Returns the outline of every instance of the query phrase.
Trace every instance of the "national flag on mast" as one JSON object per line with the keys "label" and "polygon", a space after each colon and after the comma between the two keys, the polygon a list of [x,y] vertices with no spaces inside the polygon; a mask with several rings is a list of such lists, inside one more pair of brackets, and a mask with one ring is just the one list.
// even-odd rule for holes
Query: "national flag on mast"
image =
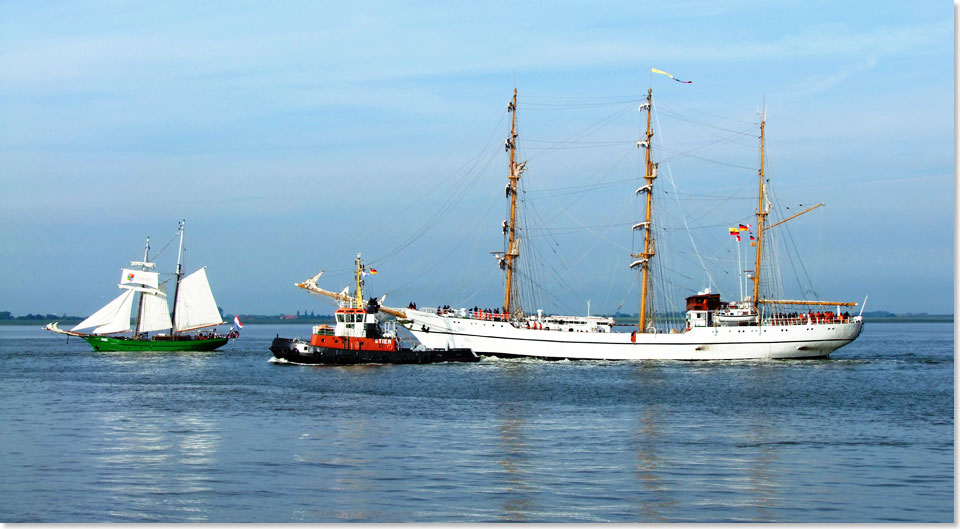
{"label": "national flag on mast", "polygon": [[739,229],[734,227],[730,227],[729,230],[729,234],[733,236],[738,235],[740,230]]}
{"label": "national flag on mast", "polygon": [[238,317],[238,315],[235,315],[234,320],[234,324],[237,328],[238,329],[242,329],[243,326]]}
{"label": "national flag on mast", "polygon": [[739,224],[739,231],[747,231],[749,230],[751,226],[749,225]]}
{"label": "national flag on mast", "polygon": [[376,269],[372,268],[370,268],[370,273],[372,274],[376,274],[378,273]]}

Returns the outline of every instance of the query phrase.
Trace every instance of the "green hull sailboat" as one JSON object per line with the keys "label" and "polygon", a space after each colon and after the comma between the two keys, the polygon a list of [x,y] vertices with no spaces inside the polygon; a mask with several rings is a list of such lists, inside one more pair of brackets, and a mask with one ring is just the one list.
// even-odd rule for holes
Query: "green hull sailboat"
{"label": "green hull sailboat", "polygon": [[[224,324],[211,290],[204,267],[183,278],[182,272],[183,232],[184,224],[182,220],[179,227],[180,246],[176,272],[176,282],[172,316],[169,310],[164,284],[159,282],[159,273],[154,271],[156,264],[147,261],[150,247],[148,237],[143,261],[131,261],[131,269],[123,269],[119,286],[123,293],[69,331],[60,329],[56,323],[50,323],[45,328],[50,331],[83,338],[97,351],[212,351],[226,344],[229,339],[237,336],[236,330],[225,336],[212,332],[196,332]],[[136,325],[131,328],[131,314],[135,298],[137,299]],[[88,334],[77,330],[95,328]]]}
{"label": "green hull sailboat", "polygon": [[90,335],[81,337],[86,341],[97,351],[212,351],[228,343],[228,337],[187,339],[172,339],[168,340],[152,339],[143,339],[121,338]]}

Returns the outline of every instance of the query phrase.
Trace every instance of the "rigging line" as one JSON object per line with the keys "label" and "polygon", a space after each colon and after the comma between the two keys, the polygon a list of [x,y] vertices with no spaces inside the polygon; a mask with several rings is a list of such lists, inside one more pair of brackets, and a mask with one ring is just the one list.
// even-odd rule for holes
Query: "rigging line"
{"label": "rigging line", "polygon": [[[475,186],[480,180],[482,176],[482,171],[477,171],[473,179],[467,183],[467,185],[456,193],[448,196],[445,203],[437,210],[410,236],[395,248],[376,257],[370,260],[370,264],[386,262],[394,258],[401,252],[438,225],[443,218],[466,196],[467,192]],[[484,169],[491,164],[497,154],[495,151],[484,167]]]}
{"label": "rigging line", "polygon": [[459,302],[454,304],[463,306],[469,303],[469,301],[475,297],[479,292],[487,287],[488,281],[493,272],[497,271],[498,269],[494,267],[489,267],[487,275],[481,280],[480,285],[474,292]]}
{"label": "rigging line", "polygon": [[552,145],[562,145],[566,144],[581,145],[619,146],[628,145],[634,145],[636,142],[621,140],[597,141],[562,140],[540,140],[525,138],[524,143],[542,143]]}
{"label": "rigging line", "polygon": [[599,229],[626,226],[631,226],[635,223],[631,221],[614,223],[598,225],[586,226],[582,227],[574,226],[550,228],[548,227],[540,228],[538,227],[526,229],[529,231],[579,231],[585,229]]}
{"label": "rigging line", "polygon": [[[436,268],[438,266],[456,250],[467,240],[470,238],[466,237],[461,237],[458,243],[451,248],[447,253],[440,258],[435,260],[434,264],[425,270],[418,276],[416,276],[406,283],[398,287],[394,287],[390,292],[394,292],[398,290],[406,287],[420,279]],[[478,222],[474,231],[482,223]]]}
{"label": "rigging line", "polygon": [[[794,259],[790,259],[791,268],[793,268],[795,278],[802,293],[806,289],[800,281],[801,274],[799,272],[803,272],[803,278],[809,286],[810,293],[816,294],[814,288],[815,282],[811,281],[809,273],[808,273],[795,239],[792,234],[792,231],[788,225],[784,225],[787,237],[786,238],[793,247],[793,252],[796,257],[796,264],[794,264]],[[781,216],[784,216],[778,204],[777,209]],[[771,198],[775,199],[776,195],[771,191]],[[823,219],[823,212],[820,212],[820,218]],[[800,271],[797,271],[797,264],[800,267]],[[772,189],[772,186],[767,187]]]}
{"label": "rigging line", "polygon": [[623,179],[609,182],[602,184],[589,184],[583,185],[552,188],[542,188],[542,190],[533,190],[527,192],[531,194],[556,191],[561,191],[578,189],[602,187],[614,187],[614,186],[626,183],[632,183],[636,180],[633,177],[628,179]]}
{"label": "rigging line", "polygon": [[[500,198],[496,197],[491,203],[487,210],[482,215],[477,218],[481,219],[475,224],[474,229],[463,239],[470,238],[474,239],[474,248],[470,255],[476,255],[476,249],[480,241],[480,237],[476,237],[475,235],[480,227],[485,224],[489,214],[496,205],[500,203]],[[476,277],[474,276],[468,275],[467,279],[452,291],[455,292],[464,289]]]}
{"label": "rigging line", "polygon": [[[602,240],[609,242],[604,236],[612,229],[613,225],[608,225],[606,231],[598,237],[594,239],[593,243],[585,252],[581,252],[579,259],[569,264],[567,273],[572,272],[572,268],[577,266],[586,256],[591,255],[593,248]],[[625,210],[629,208],[633,201],[631,196],[630,200],[625,201],[625,205],[615,217],[615,218],[621,216]],[[574,286],[568,284],[567,290],[559,292],[562,294],[575,290]],[[628,252],[631,250],[629,248],[614,244],[614,246],[619,246],[619,248]],[[583,281],[577,286],[584,285]]]}
{"label": "rigging line", "polygon": [[[682,192],[678,192],[674,194],[689,201],[735,201],[739,200],[756,202],[757,198],[755,197],[738,196],[728,195],[709,195],[695,194]],[[665,194],[670,193],[665,191]]]}
{"label": "rigging line", "polygon": [[[735,122],[743,124],[752,124],[756,126],[758,124],[751,120],[735,119],[710,113],[676,104],[676,103],[667,102],[663,105],[666,107],[666,111],[685,116],[687,114],[682,114],[681,111],[699,114],[718,119],[723,122]],[[687,116],[690,119],[697,119],[695,118],[690,118]]]}
{"label": "rigging line", "polygon": [[675,155],[664,159],[668,160],[680,157],[683,158],[692,158],[707,162],[741,169],[750,170],[752,171],[757,169],[754,167],[744,166],[721,161],[691,154],[687,154],[667,148],[661,147],[662,150],[673,153]]}
{"label": "rigging line", "polygon": [[[630,150],[626,150],[623,156],[616,160],[612,166],[602,175],[598,181],[598,184],[602,183],[631,153],[632,149]],[[566,214],[564,213],[581,200],[589,193],[596,188],[590,188],[581,193],[577,199],[570,202],[571,203],[551,217],[550,222],[551,222],[562,214]],[[559,207],[559,205],[548,195],[545,196],[553,203]]]}
{"label": "rigging line", "polygon": [[[527,94],[523,97],[525,102],[530,102],[534,104],[551,104],[549,103],[537,103],[537,101],[559,100],[562,101],[574,101],[576,102],[587,101],[608,102],[604,104],[616,104],[638,102],[643,100],[636,98],[636,94],[627,95],[593,96],[560,96]],[[564,103],[554,103],[560,105]],[[573,104],[582,104],[580,103],[570,103]]]}
{"label": "rigging line", "polygon": [[[531,289],[536,286],[540,298],[544,298],[544,289],[542,285],[543,279],[534,276],[535,273],[540,272],[540,268],[533,265],[534,262],[546,263],[552,272],[556,282],[561,286],[568,290],[572,290],[572,288],[567,280],[567,276],[571,272],[572,268],[566,261],[565,255],[554,248],[559,248],[559,244],[555,239],[552,244],[548,245],[553,253],[557,256],[557,260],[549,259],[545,259],[539,246],[531,245],[531,252],[536,259],[528,259],[527,272],[525,276],[530,278]],[[554,303],[566,307],[565,303],[558,298],[555,298]],[[563,273],[554,265],[558,263],[564,268]],[[555,297],[551,292],[547,291],[547,297]],[[529,208],[534,210],[535,213],[535,208]]]}
{"label": "rigging line", "polygon": [[[716,211],[719,207],[723,205],[723,201],[715,205],[711,208],[703,210],[701,215],[695,217],[694,220],[699,221],[708,215]],[[750,182],[746,182],[734,192],[739,192],[743,189],[751,184]]]}
{"label": "rigging line", "polygon": [[[597,122],[569,136],[559,142],[569,142],[573,141],[577,138],[582,137],[599,129],[607,125],[617,117],[620,115],[625,113],[629,108],[633,108],[633,103],[631,106],[622,108],[604,117]],[[556,149],[546,149],[526,160],[528,161],[535,159]]]}
{"label": "rigging line", "polygon": [[[743,132],[694,119],[686,116],[665,110],[659,111],[664,115],[669,116],[681,121],[707,128],[731,133],[735,135],[740,135],[746,137],[750,136],[748,132]],[[750,123],[752,129],[758,126],[756,123]]]}
{"label": "rigging line", "polygon": [[[528,191],[525,184],[523,191],[523,203],[524,207],[521,211],[524,225],[533,226],[535,220],[538,225],[546,227],[550,225],[541,214],[536,202],[527,198]],[[550,231],[546,230],[541,238],[547,240],[551,248],[555,247],[559,248],[559,243]],[[564,254],[554,251],[554,254],[558,256],[558,261],[569,271],[570,267]],[[535,184],[535,180],[531,180],[531,185]],[[531,222],[527,222],[527,218],[531,218]]]}
{"label": "rigging line", "polygon": [[620,303],[613,311],[612,315],[619,312],[632,292],[633,288],[634,288],[635,284],[639,282],[639,278],[637,281],[629,281],[630,286],[625,293],[623,298]]}
{"label": "rigging line", "polygon": [[[494,130],[479,153],[462,166],[455,174],[465,170],[464,178],[455,178],[455,188],[446,194],[440,208],[423,208],[423,213],[411,224],[415,225],[422,221],[419,227],[407,232],[412,234],[395,247],[384,252],[367,262],[379,265],[392,259],[437,225],[450,209],[463,199],[466,194],[481,179],[483,170],[488,167],[497,154],[497,149],[491,149],[491,144],[498,131]],[[433,186],[432,189],[421,195],[398,214],[398,218],[405,212],[427,198],[434,191],[442,191],[441,186]],[[330,277],[337,277],[351,274],[353,270],[345,268],[332,270],[326,275]],[[485,165],[477,172],[478,165],[487,151],[490,157]],[[368,241],[377,230],[374,230],[364,241]],[[503,122],[502,116],[496,128]],[[472,175],[473,179],[468,178]]]}
{"label": "rigging line", "polygon": [[543,288],[543,285],[539,284],[534,277],[525,274],[521,271],[515,270],[515,273],[521,274],[527,283],[535,284],[541,292],[541,296],[545,295],[554,305],[559,307],[566,312],[575,312],[575,309],[566,302],[549,290]]}
{"label": "rigging line", "polygon": [[[713,278],[702,259],[700,257],[700,253],[692,234],[688,228],[687,232],[689,240],[695,251],[705,274],[707,275],[709,283],[712,287],[714,285]],[[677,191],[676,179],[673,177],[671,168],[668,163],[666,167],[671,185],[676,194]],[[684,221],[685,226],[687,226],[687,220],[680,203],[678,199],[675,199],[679,211]],[[663,129],[659,117],[659,111],[656,116],[657,126],[663,137]]]}
{"label": "rigging line", "polygon": [[661,160],[661,162],[667,161],[673,158],[691,154],[695,152],[706,150],[709,148],[715,147],[724,143],[732,143],[731,139],[736,135],[731,135],[724,137],[720,138],[708,143],[699,146],[689,150],[685,152],[681,152],[671,157]]}
{"label": "rigging line", "polygon": [[169,247],[172,242],[178,238],[179,232],[179,231],[157,252],[156,252],[152,258],[155,262],[158,257],[163,253],[163,251]]}
{"label": "rigging line", "polygon": [[[491,146],[505,118],[502,114],[481,150],[473,157],[467,160],[461,167],[454,171],[454,176],[464,172],[464,177],[469,177],[471,172],[475,170],[479,161]],[[442,192],[442,186],[432,186],[424,193],[418,194],[417,198],[409,203],[395,214],[395,218],[400,218],[408,211],[419,206],[421,202],[427,201],[434,192]],[[432,165],[434,166],[425,173],[431,173],[472,137],[474,132],[472,131],[463,138],[459,144]],[[464,187],[464,182],[469,178],[456,178],[454,191],[447,195],[448,199],[457,193],[458,189]],[[358,244],[362,245],[368,242],[377,232],[373,230]],[[413,223],[420,222],[430,209],[424,208],[424,213]],[[375,260],[371,260],[371,264],[377,263]],[[479,126],[473,130],[479,130]]]}
{"label": "rigging line", "polygon": [[573,145],[571,144],[557,145],[546,147],[527,147],[528,150],[533,151],[541,151],[533,156],[538,158],[540,153],[551,153],[555,151],[569,151],[578,150],[601,149],[617,146],[634,145],[630,142],[620,142],[613,144],[614,143],[599,145]]}

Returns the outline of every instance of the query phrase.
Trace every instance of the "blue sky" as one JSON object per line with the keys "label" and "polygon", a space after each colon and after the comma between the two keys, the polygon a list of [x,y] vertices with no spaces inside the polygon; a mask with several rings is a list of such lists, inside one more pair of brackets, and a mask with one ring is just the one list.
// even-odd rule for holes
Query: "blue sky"
{"label": "blue sky", "polygon": [[[367,286],[393,303],[500,305],[500,278],[489,252],[500,248],[507,161],[500,146],[508,131],[504,104],[517,86],[530,193],[555,196],[534,206],[562,228],[626,221],[614,213],[632,197],[633,184],[583,194],[551,195],[551,191],[635,174],[635,160],[616,164],[623,151],[614,141],[635,142],[640,114],[626,115],[599,134],[612,148],[538,150],[601,121],[621,101],[640,98],[653,85],[657,107],[741,128],[757,121],[757,109],[766,102],[771,175],[787,203],[827,203],[791,226],[822,298],[860,301],[869,294],[868,310],[952,312],[954,252],[953,5],[942,2],[627,2],[485,3],[181,2],[105,2],[7,2],[0,4],[0,185],[0,311],[89,313],[114,296],[119,268],[142,256],[143,237],[150,234],[156,251],[174,235],[178,218],[187,218],[186,269],[206,265],[219,303],[227,312],[273,313],[307,309],[328,312],[330,307],[291,286],[321,269],[330,271],[325,287],[343,288],[353,256],[361,250],[381,272]],[[615,309],[631,287],[623,245],[630,246],[630,226],[560,235],[540,256],[564,262],[548,311],[582,307],[591,298],[594,312]],[[720,194],[744,187],[752,172],[679,158],[668,167],[686,193]],[[664,114],[658,138],[680,151],[711,141],[709,133]],[[708,155],[741,166],[756,166],[754,139]],[[648,72],[653,66],[695,82],[684,86]],[[161,266],[172,269],[172,248],[160,257]],[[744,220],[756,208],[743,203]],[[717,222],[740,219],[731,212]]]}

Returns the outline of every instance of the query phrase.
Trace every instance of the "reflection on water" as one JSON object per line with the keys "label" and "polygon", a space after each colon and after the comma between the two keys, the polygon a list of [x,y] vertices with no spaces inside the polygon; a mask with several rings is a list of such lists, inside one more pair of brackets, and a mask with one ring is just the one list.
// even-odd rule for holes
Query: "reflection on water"
{"label": "reflection on water", "polygon": [[123,501],[115,501],[106,513],[115,520],[135,520],[164,519],[170,515],[191,522],[209,521],[208,513],[204,509],[200,494],[211,491],[209,470],[215,463],[215,456],[220,444],[220,438],[211,420],[198,413],[144,417],[141,410],[138,414],[124,409],[98,415],[101,435],[88,450],[94,465],[98,488]]}
{"label": "reflection on water", "polygon": [[953,329],[894,324],[870,328],[836,360],[816,362],[677,363],[486,361],[471,364],[316,368],[268,363],[272,336],[300,334],[286,327],[244,328],[244,337],[211,354],[93,353],[86,344],[47,338],[39,327],[8,337],[0,330],[0,520],[27,522],[442,522],[898,522],[940,522],[953,520],[954,438]]}
{"label": "reflection on water", "polygon": [[661,474],[664,461],[658,454],[658,449],[664,441],[660,431],[660,423],[663,419],[658,405],[649,405],[637,410],[638,414],[632,441],[636,444],[636,458],[635,473],[643,488],[637,495],[637,507],[642,520],[664,522],[670,520],[662,514],[662,510],[671,510],[676,501],[663,484]]}
{"label": "reflection on water", "polygon": [[527,514],[532,508],[531,502],[530,489],[527,483],[526,457],[529,450],[524,435],[525,418],[522,405],[505,405],[498,408],[500,454],[497,460],[503,471],[502,491],[504,490],[502,508],[502,521],[516,522],[527,521]]}

